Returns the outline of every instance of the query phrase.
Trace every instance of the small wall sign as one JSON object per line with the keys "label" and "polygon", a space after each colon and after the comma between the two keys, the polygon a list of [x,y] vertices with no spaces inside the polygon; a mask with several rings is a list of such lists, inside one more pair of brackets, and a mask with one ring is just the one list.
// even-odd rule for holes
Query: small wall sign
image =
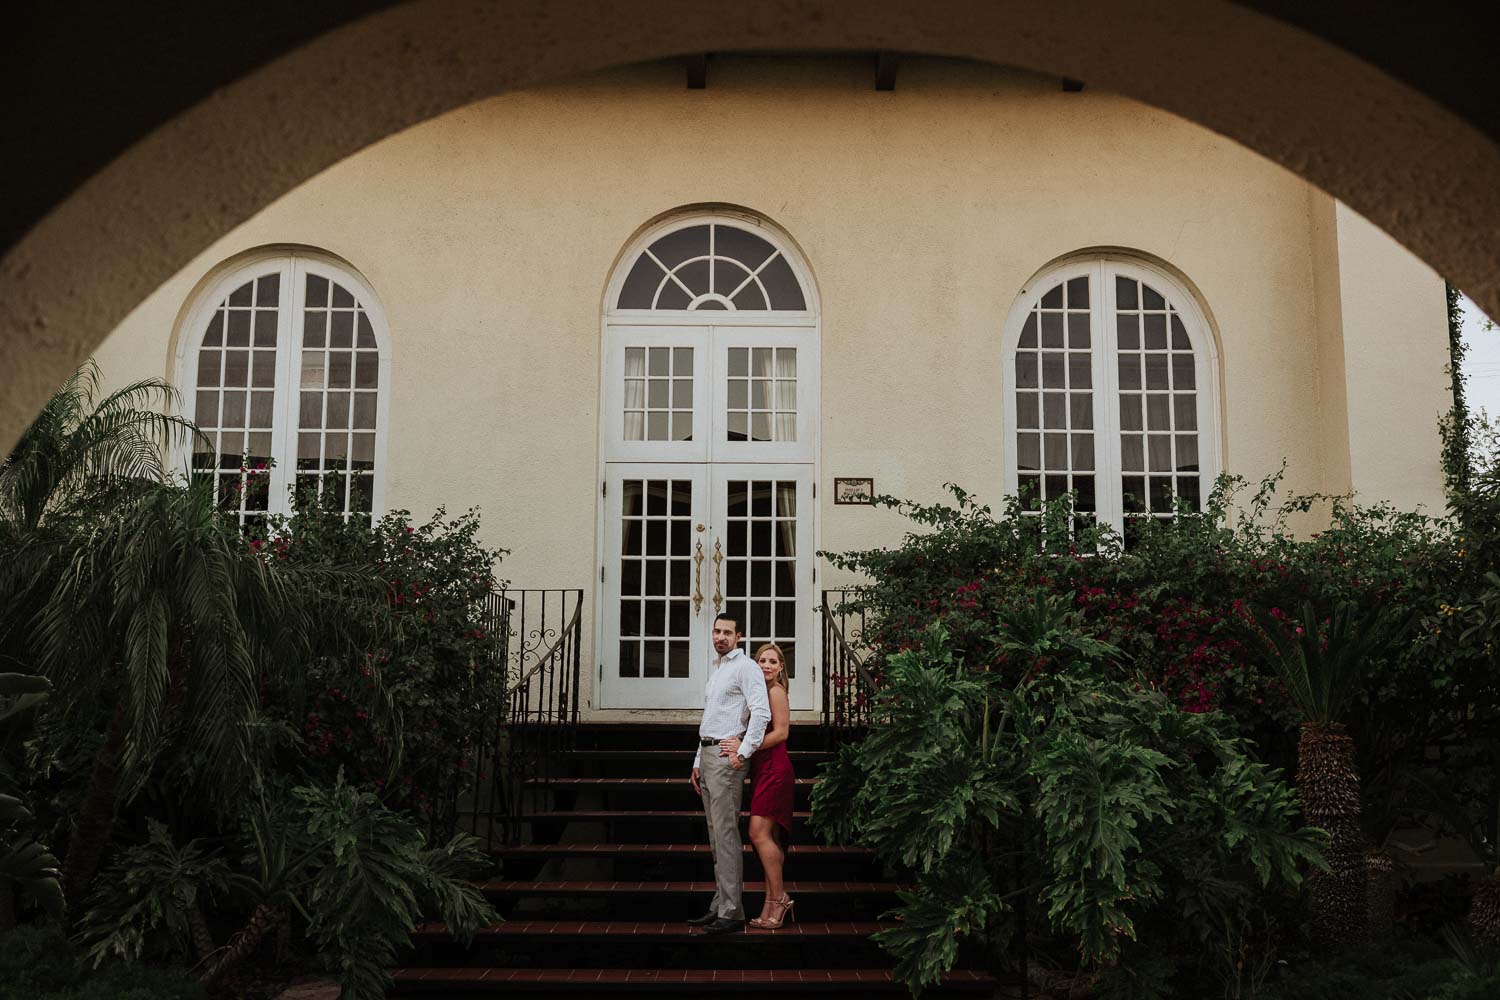
{"label": "small wall sign", "polygon": [[834,478],[834,504],[839,505],[873,505],[875,495],[872,478]]}

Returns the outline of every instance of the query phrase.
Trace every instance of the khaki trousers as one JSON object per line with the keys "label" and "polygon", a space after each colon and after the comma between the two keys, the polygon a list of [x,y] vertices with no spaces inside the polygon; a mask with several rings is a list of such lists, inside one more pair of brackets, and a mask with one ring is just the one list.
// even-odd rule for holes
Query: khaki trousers
{"label": "khaki trousers", "polygon": [[712,848],[716,891],[709,909],[723,919],[743,920],[743,845],[740,837],[738,820],[744,788],[745,769],[734,770],[728,757],[721,757],[716,746],[703,747],[700,762],[700,790],[708,826],[709,842]]}

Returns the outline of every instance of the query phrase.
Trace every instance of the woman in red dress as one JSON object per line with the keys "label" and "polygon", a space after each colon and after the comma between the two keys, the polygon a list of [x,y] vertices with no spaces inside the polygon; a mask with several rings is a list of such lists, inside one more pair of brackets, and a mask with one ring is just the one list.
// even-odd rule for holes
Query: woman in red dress
{"label": "woman in red dress", "polygon": [[[766,679],[771,712],[771,722],[761,743],[751,758],[752,799],[750,809],[749,836],[762,865],[765,883],[765,899],[760,916],[749,921],[751,926],[766,929],[779,929],[787,917],[793,917],[793,902],[784,890],[783,867],[792,821],[794,793],[794,775],[786,747],[790,726],[788,683],[785,657],[779,646],[767,642],[757,651],[756,660]],[[720,745],[732,753],[738,750],[738,739],[725,741]]]}

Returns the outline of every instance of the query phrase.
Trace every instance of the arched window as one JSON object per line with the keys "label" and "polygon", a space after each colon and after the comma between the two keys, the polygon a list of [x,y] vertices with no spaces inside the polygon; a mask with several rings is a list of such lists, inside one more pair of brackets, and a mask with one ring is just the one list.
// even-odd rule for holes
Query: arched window
{"label": "arched window", "polygon": [[1008,427],[1007,486],[1029,510],[1073,490],[1078,511],[1112,524],[1129,542],[1134,518],[1171,516],[1179,501],[1199,510],[1220,469],[1218,452],[1216,354],[1204,317],[1187,289],[1165,272],[1138,261],[1113,256],[1071,261],[1047,270],[1031,282],[1014,307],[1006,327],[1004,365]]}
{"label": "arched window", "polygon": [[620,287],[614,307],[620,310],[806,311],[806,297],[794,269],[779,249],[748,226],[725,221],[714,221],[671,230],[643,248]]}
{"label": "arched window", "polygon": [[220,503],[245,525],[263,523],[267,514],[290,510],[290,490],[320,495],[325,504],[367,523],[381,507],[389,373],[389,341],[372,292],[352,271],[328,258],[298,253],[259,256],[234,268],[208,286],[190,313],[180,342],[178,383],[212,450],[199,443],[191,456],[191,475],[215,480]]}

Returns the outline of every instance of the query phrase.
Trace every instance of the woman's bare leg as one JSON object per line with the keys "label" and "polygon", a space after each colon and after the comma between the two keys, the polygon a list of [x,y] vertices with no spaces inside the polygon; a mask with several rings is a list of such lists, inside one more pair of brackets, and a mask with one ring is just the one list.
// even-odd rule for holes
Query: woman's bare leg
{"label": "woman's bare leg", "polygon": [[772,915],[770,901],[781,899],[784,894],[783,873],[784,851],[777,837],[777,824],[771,817],[751,815],[749,827],[749,835],[762,867],[766,889],[765,899],[760,915],[763,919]]}

